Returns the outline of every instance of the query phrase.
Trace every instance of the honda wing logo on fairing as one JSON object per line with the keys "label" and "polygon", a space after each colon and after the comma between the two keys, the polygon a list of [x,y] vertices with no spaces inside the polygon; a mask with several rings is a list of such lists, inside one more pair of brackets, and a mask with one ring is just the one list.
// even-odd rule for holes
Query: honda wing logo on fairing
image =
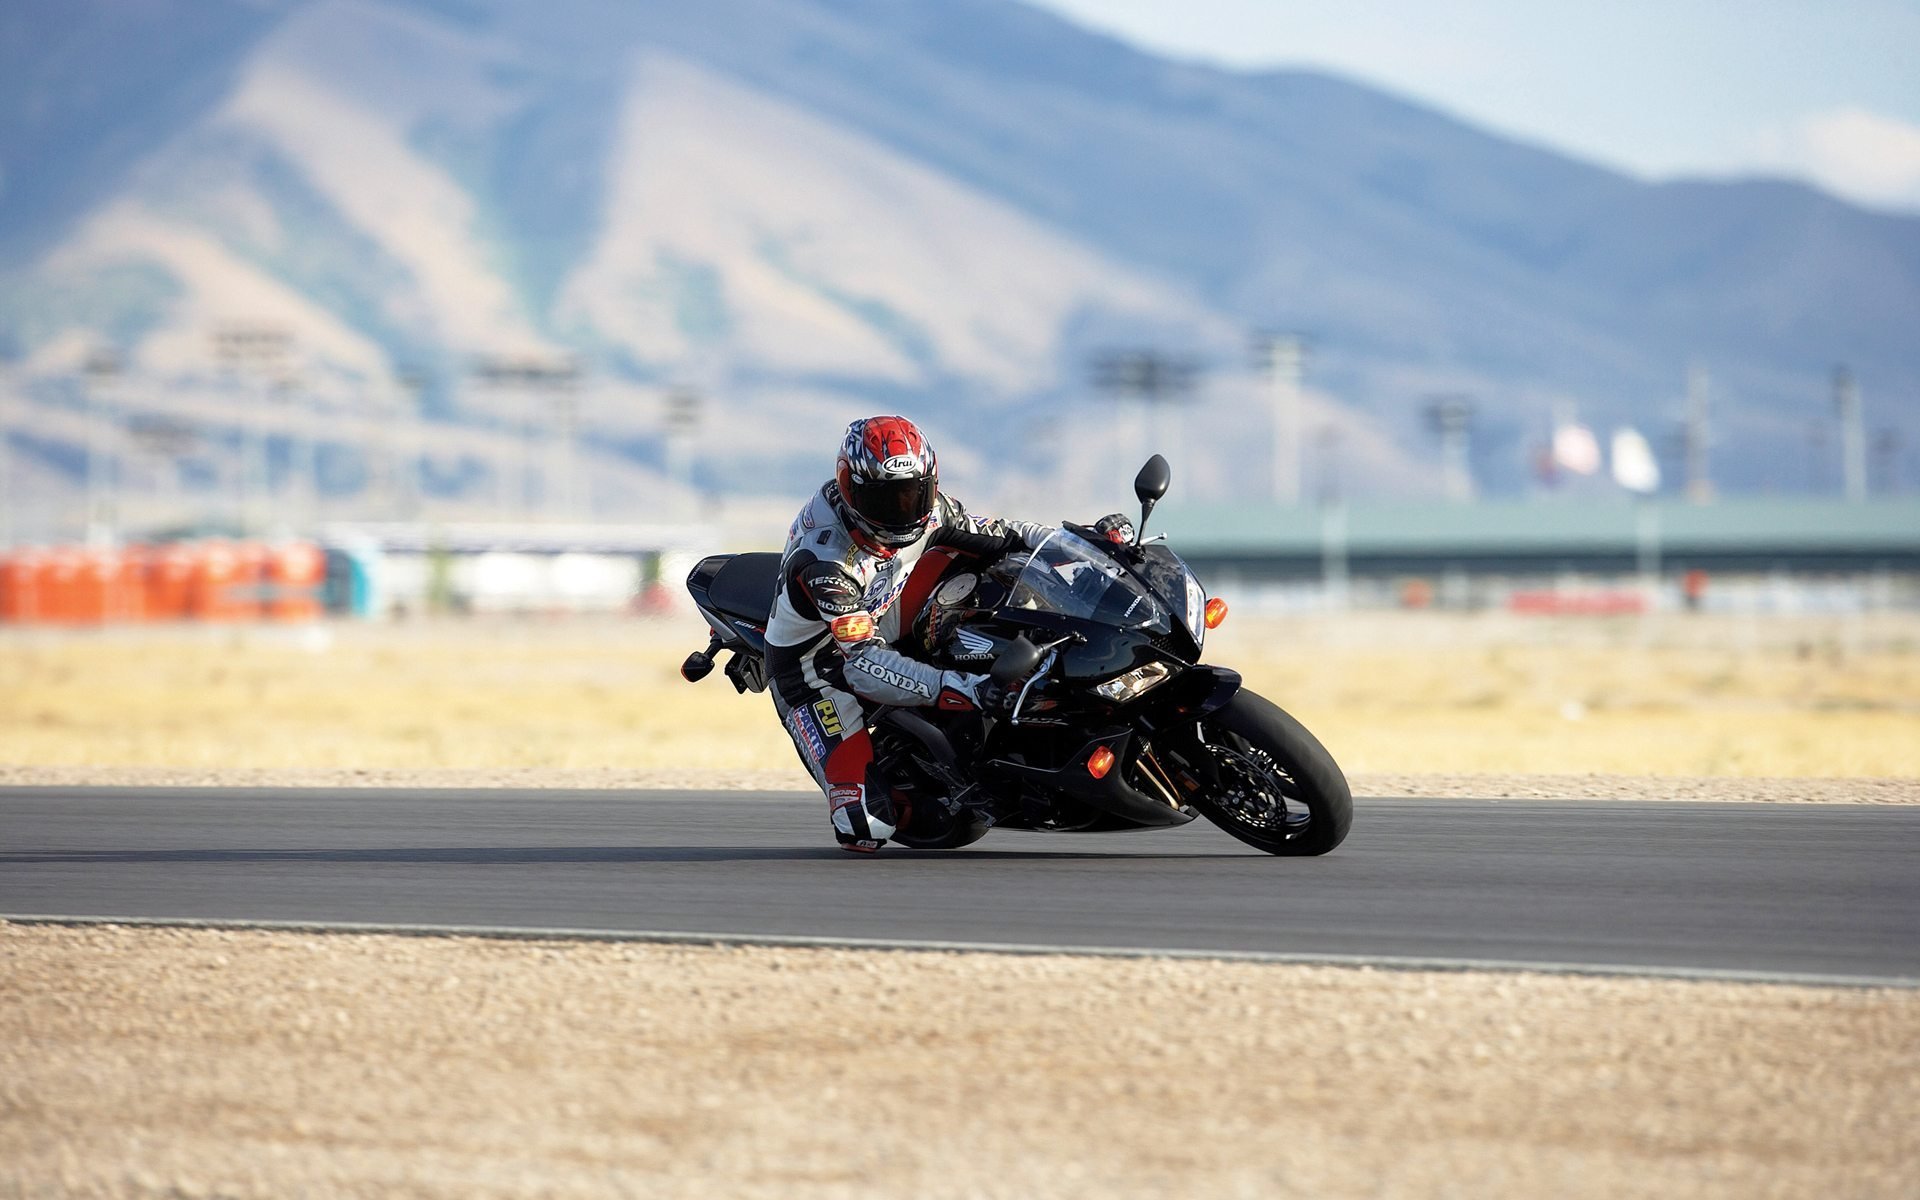
{"label": "honda wing logo on fairing", "polygon": [[958,660],[977,660],[993,657],[994,645],[992,640],[984,636],[962,628],[955,635],[956,650],[952,656]]}

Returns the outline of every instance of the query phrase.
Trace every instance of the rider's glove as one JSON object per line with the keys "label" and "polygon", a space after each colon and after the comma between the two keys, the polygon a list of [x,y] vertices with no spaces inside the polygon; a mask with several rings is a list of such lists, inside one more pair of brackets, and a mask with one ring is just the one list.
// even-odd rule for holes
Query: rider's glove
{"label": "rider's glove", "polygon": [[1115,513],[1102,517],[1093,527],[1105,536],[1109,542],[1119,545],[1133,544],[1136,537],[1136,528],[1125,514]]}
{"label": "rider's glove", "polygon": [[948,670],[942,673],[942,688],[934,704],[939,710],[951,712],[996,712],[1004,706],[1009,698],[1009,693],[995,684],[987,675]]}
{"label": "rider's glove", "polygon": [[1028,548],[1027,537],[1016,529],[1000,535],[957,527],[949,527],[941,529],[934,537],[932,544],[957,549],[964,553],[989,560],[996,560],[1010,553]]}
{"label": "rider's glove", "polygon": [[934,537],[932,545],[949,547],[970,555],[986,559],[997,559],[1007,552],[1006,539],[996,535],[955,526],[941,529]]}

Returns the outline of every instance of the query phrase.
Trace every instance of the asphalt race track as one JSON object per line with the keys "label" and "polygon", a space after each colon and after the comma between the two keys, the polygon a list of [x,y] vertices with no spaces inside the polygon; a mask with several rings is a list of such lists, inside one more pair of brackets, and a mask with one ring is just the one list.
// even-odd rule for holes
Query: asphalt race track
{"label": "asphalt race track", "polygon": [[1920,807],[1884,806],[1360,799],[1349,841],[1323,859],[1280,860],[1252,851],[1201,822],[1176,831],[1101,836],[998,833],[963,851],[851,856],[832,846],[822,801],[799,793],[0,788],[0,916],[110,917],[705,934],[1256,954],[1392,964],[1513,965],[1920,984]]}

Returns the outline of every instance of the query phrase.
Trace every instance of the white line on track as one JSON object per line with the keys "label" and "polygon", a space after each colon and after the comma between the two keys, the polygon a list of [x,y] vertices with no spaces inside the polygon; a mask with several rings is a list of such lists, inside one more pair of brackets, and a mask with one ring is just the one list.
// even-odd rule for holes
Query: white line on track
{"label": "white line on track", "polygon": [[786,935],[595,929],[72,915],[0,914],[0,923],[65,926],[109,926],[433,937],[468,937],[531,941],[552,940],[918,952],[944,952],[1246,962],[1410,971],[1529,973],[1827,987],[1920,989],[1920,976],[1876,976],[1639,965],[1316,953],[1086,946]]}

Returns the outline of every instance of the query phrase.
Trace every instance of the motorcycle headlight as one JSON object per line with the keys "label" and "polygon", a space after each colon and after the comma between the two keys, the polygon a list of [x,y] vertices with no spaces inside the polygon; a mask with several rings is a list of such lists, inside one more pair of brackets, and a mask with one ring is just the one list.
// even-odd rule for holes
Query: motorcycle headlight
{"label": "motorcycle headlight", "polygon": [[1094,690],[1103,697],[1115,703],[1124,703],[1136,698],[1174,675],[1174,669],[1168,663],[1155,661],[1095,685]]}

